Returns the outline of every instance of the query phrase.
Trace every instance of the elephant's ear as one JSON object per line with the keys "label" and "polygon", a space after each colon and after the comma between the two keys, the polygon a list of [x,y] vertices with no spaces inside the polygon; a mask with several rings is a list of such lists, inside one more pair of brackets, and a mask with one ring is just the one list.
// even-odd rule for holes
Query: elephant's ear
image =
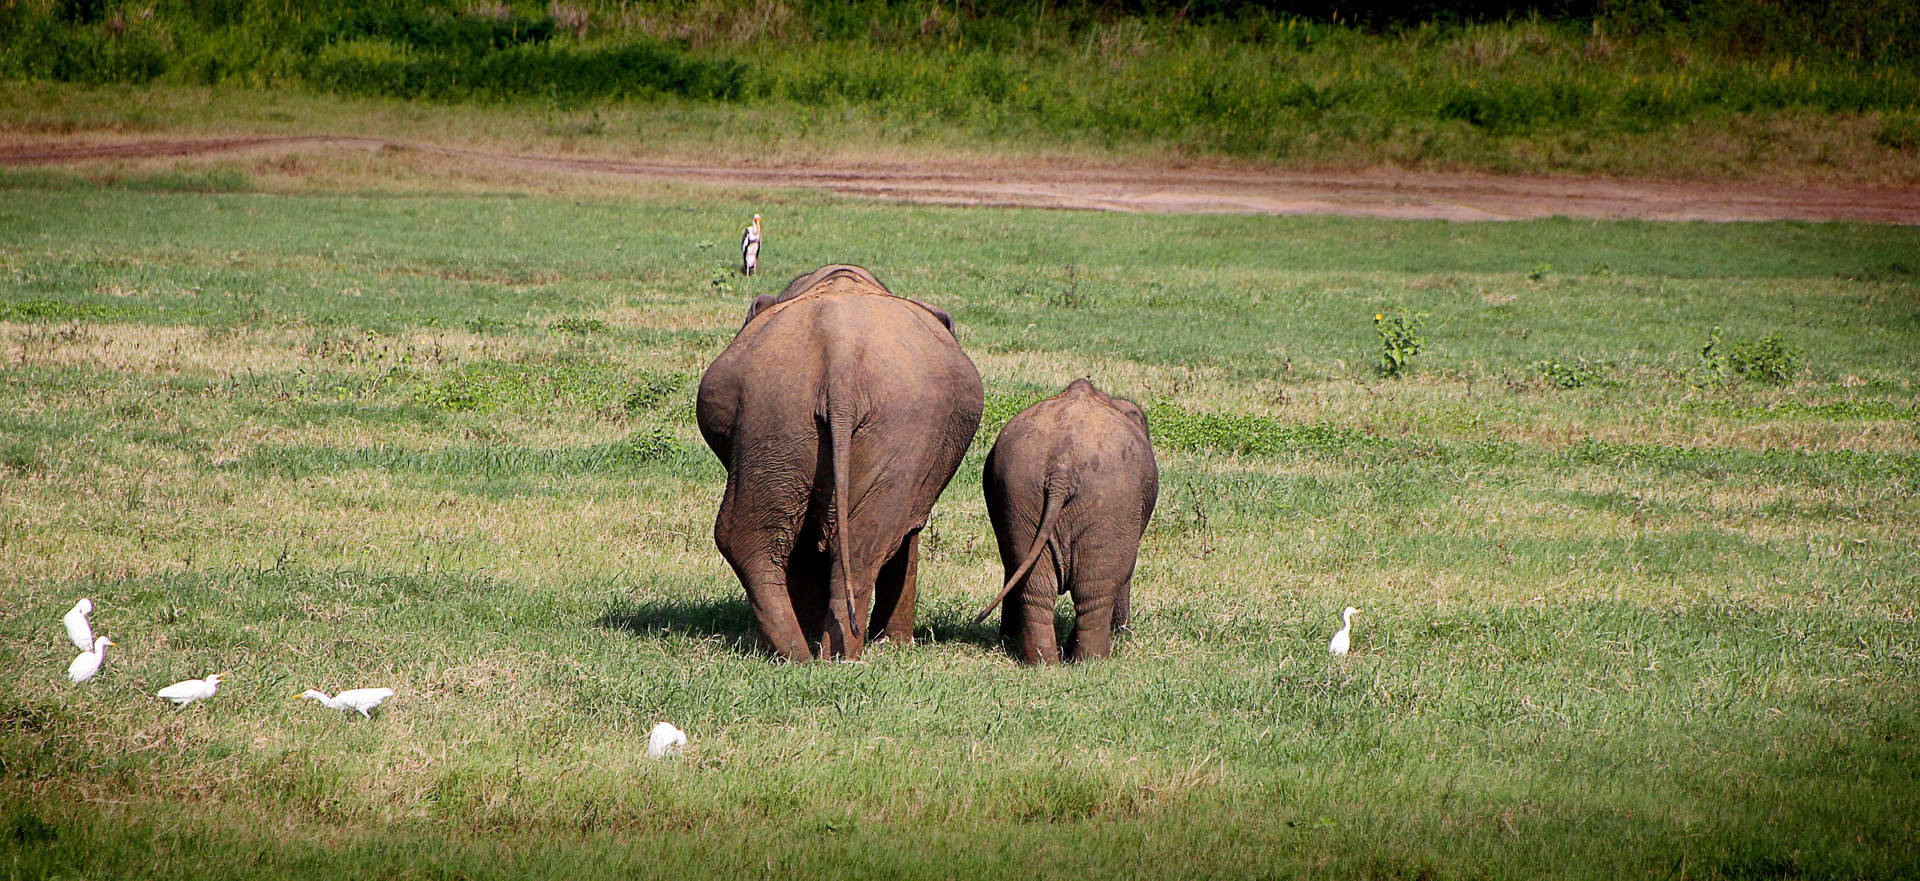
{"label": "elephant's ear", "polygon": [[743,323],[743,328],[762,312],[778,302],[778,298],[771,294],[761,294],[754,299]]}
{"label": "elephant's ear", "polygon": [[909,300],[933,314],[946,328],[957,341],[957,333],[951,314],[944,310],[917,300]]}

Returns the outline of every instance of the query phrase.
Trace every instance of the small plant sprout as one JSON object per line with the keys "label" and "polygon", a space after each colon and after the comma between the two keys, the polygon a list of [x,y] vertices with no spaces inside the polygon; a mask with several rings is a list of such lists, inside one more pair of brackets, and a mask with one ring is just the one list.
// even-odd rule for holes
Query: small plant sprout
{"label": "small plant sprout", "polygon": [[1566,363],[1557,358],[1550,358],[1534,363],[1533,367],[1547,383],[1561,389],[1572,389],[1608,383],[1609,365],[1588,362],[1584,357],[1573,363]]}
{"label": "small plant sprout", "polygon": [[1409,369],[1412,359],[1423,351],[1425,340],[1422,331],[1426,317],[1425,313],[1410,315],[1403,308],[1390,316],[1382,311],[1374,316],[1374,326],[1382,348],[1377,368],[1384,376],[1395,377]]}

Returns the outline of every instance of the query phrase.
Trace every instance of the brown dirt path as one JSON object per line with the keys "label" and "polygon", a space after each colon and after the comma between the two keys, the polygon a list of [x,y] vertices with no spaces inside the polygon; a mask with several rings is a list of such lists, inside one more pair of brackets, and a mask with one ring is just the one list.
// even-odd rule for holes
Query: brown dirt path
{"label": "brown dirt path", "polygon": [[1920,187],[1772,185],[1747,182],[1660,182],[1570,177],[1528,177],[1377,169],[1336,171],[1244,170],[1148,164],[1118,167],[1065,164],[974,164],[942,162],[757,165],[718,165],[599,156],[513,153],[406,142],[367,136],[297,135],[189,139],[153,138],[100,143],[53,142],[0,144],[0,165],[83,165],[100,162],[347,150],[400,150],[537,173],[613,176],[645,180],[706,182],[734,187],[812,189],[857,196],[918,203],[1174,213],[1323,214],[1370,217],[1466,220],[1514,220],[1554,216],[1681,221],[1836,220],[1920,225]]}

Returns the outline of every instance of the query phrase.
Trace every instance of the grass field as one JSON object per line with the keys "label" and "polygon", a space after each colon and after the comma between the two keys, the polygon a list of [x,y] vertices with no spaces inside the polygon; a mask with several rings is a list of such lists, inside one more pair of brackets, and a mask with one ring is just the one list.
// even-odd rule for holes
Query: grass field
{"label": "grass field", "polygon": [[955,4],[909,0],[701,0],[569,0],[471,3],[466,0],[233,0],[155,3],[138,10],[102,0],[21,0],[1,7],[0,143],[57,136],[118,138],[130,133],[375,133],[384,137],[584,153],[753,163],[915,157],[1231,164],[1262,168],[1389,167],[1421,170],[1906,186],[1920,180],[1920,12],[1901,0],[1801,3],[1743,0],[1529,4],[1435,0],[1410,19],[1355,22],[1353,4],[1315,3]]}
{"label": "grass field", "polygon": [[[1057,876],[1091,868],[1105,877],[1887,877],[1920,875],[1920,544],[1920,229],[1810,224],[1452,223],[908,208],[788,193],[752,201],[702,190],[602,199],[520,194],[258,193],[241,173],[176,172],[98,186],[47,172],[0,176],[0,877],[790,877],[812,869],[877,878]],[[926,535],[918,643],[876,646],[861,664],[778,665],[756,651],[743,594],[709,538],[723,474],[693,427],[694,384],[756,295],[835,260],[868,265],[897,292],[948,307],[988,385],[988,420]],[[1000,423],[1080,375],[1150,408],[1162,471],[1160,508],[1142,548],[1133,631],[1102,664],[1022,670],[969,617],[998,587],[999,568],[979,490],[981,459]],[[59,617],[81,595],[116,646],[97,680],[70,687]],[[1424,316],[1425,347],[1403,377],[1381,377],[1375,314]],[[302,688],[395,687],[371,722],[288,699]],[[770,220],[761,278],[729,273],[737,229],[756,210]],[[176,711],[151,695],[169,681],[233,671],[217,698]],[[646,730],[664,718],[691,732],[683,758],[646,759]],[[1324,647],[1343,604],[1362,606],[1349,659],[1330,663]]]}

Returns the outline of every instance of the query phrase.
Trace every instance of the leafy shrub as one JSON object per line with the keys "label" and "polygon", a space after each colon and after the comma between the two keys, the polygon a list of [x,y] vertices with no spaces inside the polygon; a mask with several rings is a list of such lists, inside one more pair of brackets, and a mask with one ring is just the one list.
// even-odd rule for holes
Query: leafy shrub
{"label": "leafy shrub", "polygon": [[1708,340],[1700,351],[1703,369],[1714,379],[1723,380],[1735,375],[1770,384],[1784,384],[1804,368],[1804,353],[1777,335],[1770,335],[1757,340],[1743,339],[1728,345],[1723,344],[1720,328],[1716,327],[1710,331]]}
{"label": "leafy shrub", "polygon": [[1891,114],[1884,117],[1872,137],[1876,143],[1891,149],[1910,152],[1920,150],[1920,117],[1904,114]]}
{"label": "leafy shrub", "polygon": [[656,461],[668,457],[677,451],[678,444],[674,437],[665,428],[656,426],[648,431],[631,435],[623,443],[621,452],[624,458],[640,462]]}
{"label": "leafy shrub", "polygon": [[604,321],[597,318],[578,316],[570,316],[555,321],[549,324],[549,329],[556,332],[581,335],[602,334],[610,332],[612,328]]}
{"label": "leafy shrub", "polygon": [[553,98],[625,97],[661,93],[697,99],[728,100],[739,95],[746,65],[728,58],[710,61],[689,58],[663,45],[648,43],[589,49],[536,44],[519,45],[478,55],[448,52],[424,53],[382,37],[331,44],[314,56],[305,74],[315,84],[344,93],[444,100],[538,96]]}
{"label": "leafy shrub", "polygon": [[379,9],[360,9],[334,20],[315,23],[315,30],[329,40],[375,39],[400,44],[428,53],[455,53],[468,56],[477,56],[508,47],[545,43],[554,35],[557,26],[551,17],[530,17],[510,12],[503,17],[476,15],[451,16],[441,13],[418,10]]}
{"label": "leafy shrub", "polygon": [[1391,316],[1378,312],[1374,317],[1374,327],[1382,348],[1377,368],[1383,375],[1391,377],[1398,376],[1408,369],[1413,358],[1423,350],[1425,341],[1422,331],[1426,317],[1424,313],[1410,316],[1403,308]]}
{"label": "leafy shrub", "polygon": [[1443,120],[1459,120],[1494,133],[1520,133],[1530,130],[1540,115],[1540,105],[1524,86],[1503,84],[1469,84],[1457,86],[1438,108],[1437,117]]}
{"label": "leafy shrub", "polygon": [[1727,355],[1727,364],[1737,374],[1769,384],[1784,384],[1804,368],[1804,354],[1775,334],[1756,340],[1741,340],[1731,346]]}
{"label": "leafy shrub", "polygon": [[668,396],[677,391],[684,383],[686,376],[678,372],[663,373],[650,372],[643,374],[633,389],[622,402],[623,410],[630,415],[654,408]]}
{"label": "leafy shrub", "polygon": [[64,26],[49,18],[28,23],[0,41],[0,73],[88,84],[122,83],[143,84],[160,77],[168,69],[168,56],[160,41],[147,29],[115,32],[100,26]]}
{"label": "leafy shrub", "polygon": [[1708,338],[1699,351],[1700,367],[1709,381],[1723,381],[1728,373],[1720,328],[1716,326],[1710,330]]}
{"label": "leafy shrub", "polygon": [[1569,364],[1556,358],[1550,358],[1534,363],[1533,367],[1547,383],[1562,389],[1573,389],[1603,384],[1609,379],[1610,371],[1607,365],[1591,363],[1582,358],[1574,364]]}

